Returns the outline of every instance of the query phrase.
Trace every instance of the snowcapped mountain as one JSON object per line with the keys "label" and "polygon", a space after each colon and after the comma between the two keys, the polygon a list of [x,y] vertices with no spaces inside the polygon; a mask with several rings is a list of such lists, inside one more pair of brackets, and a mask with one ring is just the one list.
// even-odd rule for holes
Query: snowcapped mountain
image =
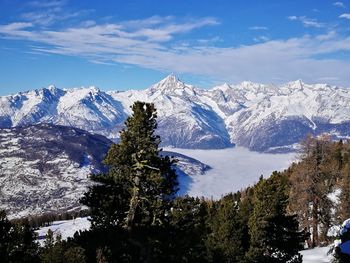
{"label": "snowcapped mountain", "polygon": [[[82,208],[79,201],[91,183],[89,174],[103,172],[107,169],[101,164],[112,142],[104,136],[91,134],[83,130],[71,127],[48,124],[38,124],[29,126],[6,129],[0,129],[0,209],[6,209],[10,217],[19,217],[27,215],[53,211],[57,212]],[[211,167],[184,155],[169,152],[162,153],[173,157],[179,160],[176,168],[182,177],[202,174]]]}
{"label": "snowcapped mountain", "polygon": [[299,80],[280,86],[259,84],[248,82],[243,82],[237,85],[231,85],[225,84],[208,90],[200,89],[182,82],[175,75],[169,75],[165,79],[145,90],[132,90],[120,92],[116,91],[104,92],[94,87],[65,90],[61,90],[52,86],[39,90],[24,92],[10,96],[0,97],[0,128],[6,128],[41,123],[48,123],[76,127],[95,133],[102,134],[113,140],[118,140],[118,132],[121,128],[127,116],[131,113],[130,107],[135,100],[155,103],[158,110],[158,133],[162,136],[163,145],[181,148],[199,148],[208,149],[229,147],[235,144],[257,151],[283,151],[292,149],[302,139],[309,133],[316,135],[321,133],[328,132],[336,138],[350,137],[350,90],[345,88],[330,86],[325,84],[308,85]]}

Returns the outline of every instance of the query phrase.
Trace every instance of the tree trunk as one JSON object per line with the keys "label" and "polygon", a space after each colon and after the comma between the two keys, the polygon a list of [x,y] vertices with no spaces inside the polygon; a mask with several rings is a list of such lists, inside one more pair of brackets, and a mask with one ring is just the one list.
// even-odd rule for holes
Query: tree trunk
{"label": "tree trunk", "polygon": [[312,248],[313,248],[319,245],[319,241],[318,224],[318,201],[316,197],[314,199],[312,210]]}

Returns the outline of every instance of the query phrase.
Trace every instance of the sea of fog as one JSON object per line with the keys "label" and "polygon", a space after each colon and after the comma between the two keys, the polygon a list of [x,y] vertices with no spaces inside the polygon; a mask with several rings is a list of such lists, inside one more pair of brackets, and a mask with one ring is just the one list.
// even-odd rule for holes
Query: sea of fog
{"label": "sea of fog", "polygon": [[164,148],[164,150],[176,152],[183,154],[196,159],[212,167],[212,169],[208,170],[204,175],[186,176],[180,176],[179,181],[180,191],[178,192],[182,195],[187,194],[191,196],[203,196],[209,198],[219,198],[223,195],[230,192],[235,192],[255,183],[262,174],[266,178],[274,171],[280,171],[286,169],[297,157],[296,153],[280,154],[272,154],[253,152],[241,147],[230,148],[217,150],[197,150],[173,148]]}

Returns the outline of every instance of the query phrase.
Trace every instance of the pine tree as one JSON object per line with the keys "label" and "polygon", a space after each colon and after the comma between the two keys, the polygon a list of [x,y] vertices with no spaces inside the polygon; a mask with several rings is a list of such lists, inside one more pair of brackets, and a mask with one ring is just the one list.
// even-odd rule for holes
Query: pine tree
{"label": "pine tree", "polygon": [[246,241],[247,237],[246,233],[247,229],[247,221],[244,220],[240,212],[241,204],[240,192],[236,194],[230,194],[223,197],[217,202],[212,212],[214,214],[210,224],[211,233],[208,237],[208,245],[210,252],[211,259],[215,262],[242,262],[246,249],[244,245]]}
{"label": "pine tree", "polygon": [[85,263],[86,261],[85,251],[83,248],[75,246],[71,247],[69,247],[64,253],[65,263]]}
{"label": "pine tree", "polygon": [[64,251],[62,241],[62,239],[60,235],[54,236],[53,232],[50,228],[45,236],[44,247],[42,248],[41,257],[41,262],[46,263],[63,263],[65,262],[64,257]]}
{"label": "pine tree", "polygon": [[0,256],[1,262],[5,263],[10,262],[39,262],[38,252],[38,245],[35,240],[36,236],[34,232],[30,227],[27,222],[13,224],[7,219],[5,211],[0,210]]}
{"label": "pine tree", "polygon": [[39,247],[36,241],[36,235],[32,228],[29,225],[27,221],[24,222],[12,224],[12,228],[10,233],[11,237],[11,248],[9,252],[10,262],[21,262],[26,263],[24,262],[33,263],[39,261],[38,255],[38,251]]}
{"label": "pine tree", "polygon": [[109,173],[92,176],[92,180],[96,182],[83,197],[82,203],[90,207],[92,229],[106,229],[112,227],[118,227],[128,233],[128,241],[131,246],[135,246],[140,252],[139,261],[148,261],[151,253],[150,246],[156,233],[153,228],[166,224],[171,202],[177,190],[177,179],[176,174],[172,167],[173,161],[168,157],[161,156],[159,147],[160,137],[154,134],[157,127],[156,116],[156,110],[153,104],[139,102],[135,102],[132,107],[133,114],[126,120],[125,127],[120,134],[120,142],[111,146],[104,163],[109,167]]}
{"label": "pine tree", "polygon": [[87,205],[91,208],[92,224],[93,227],[120,226],[127,228],[131,228],[138,224],[145,224],[152,225],[161,224],[164,216],[164,208],[166,201],[172,198],[177,190],[177,180],[176,175],[172,167],[172,161],[167,157],[160,156],[159,150],[160,137],[154,134],[157,125],[156,120],[157,115],[153,104],[139,102],[135,102],[132,107],[133,113],[127,120],[125,124],[126,128],[122,130],[119,143],[113,145],[109,151],[105,160],[105,164],[109,166],[109,173],[105,175],[101,175],[93,176],[92,179],[100,184],[92,187],[82,200],[83,204]]}
{"label": "pine tree", "polygon": [[10,232],[11,228],[11,224],[7,218],[6,216],[6,212],[4,210],[0,210],[0,258],[1,258],[3,262],[8,262],[9,258],[9,249],[11,241]]}
{"label": "pine tree", "polygon": [[294,215],[287,215],[286,211],[288,203],[288,179],[279,173],[275,172],[269,179],[261,179],[255,188],[254,193],[254,206],[253,213],[249,221],[250,247],[247,256],[249,262],[257,262],[261,263],[266,262],[286,262],[297,263],[301,262],[301,255],[297,252],[303,248],[303,242],[306,238],[306,234],[302,231],[298,231],[298,223]]}
{"label": "pine tree", "polygon": [[170,224],[164,228],[164,238],[167,242],[164,245],[164,257],[159,261],[164,262],[207,262],[208,260],[205,241],[207,233],[207,229],[208,207],[206,201],[196,198],[186,196],[176,198],[172,203],[172,208],[169,215]]}

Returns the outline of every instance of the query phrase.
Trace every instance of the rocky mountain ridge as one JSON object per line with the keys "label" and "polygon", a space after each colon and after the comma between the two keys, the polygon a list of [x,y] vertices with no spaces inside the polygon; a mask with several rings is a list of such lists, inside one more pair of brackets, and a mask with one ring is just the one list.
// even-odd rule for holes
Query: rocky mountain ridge
{"label": "rocky mountain ridge", "polygon": [[114,91],[104,92],[95,87],[62,90],[52,86],[39,90],[24,92],[13,95],[0,97],[0,128],[5,128],[43,123],[49,123],[80,128],[90,132],[104,135],[113,140],[118,140],[119,133],[127,116],[131,113],[130,106],[137,100],[155,103],[158,110],[158,133],[162,136],[163,145],[181,148],[191,148],[212,149],[230,147],[235,144],[257,151],[274,152],[288,151],[295,149],[297,143],[309,133],[316,135],[326,132],[331,134],[335,139],[350,137],[350,89],[322,84],[306,84],[299,80],[279,86],[258,84],[250,82],[245,82],[235,85],[226,84],[206,90],[183,83],[175,75],[169,75],[165,79],[145,90]]}

